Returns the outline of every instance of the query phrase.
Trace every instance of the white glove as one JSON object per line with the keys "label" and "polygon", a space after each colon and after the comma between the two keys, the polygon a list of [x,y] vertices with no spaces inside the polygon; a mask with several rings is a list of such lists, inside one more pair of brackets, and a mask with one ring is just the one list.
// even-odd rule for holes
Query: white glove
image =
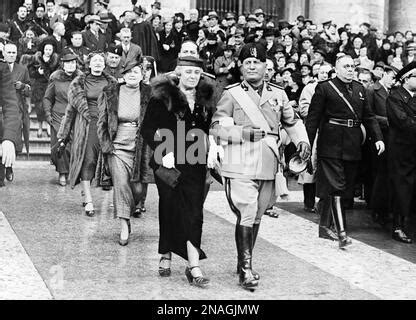
{"label": "white glove", "polygon": [[4,140],[2,143],[2,164],[6,167],[11,167],[14,165],[16,157],[14,143],[8,140]]}
{"label": "white glove", "polygon": [[173,152],[170,152],[162,158],[162,166],[167,168],[170,169],[175,167],[175,160]]}
{"label": "white glove", "polygon": [[170,48],[171,47],[167,44],[163,44],[162,46],[164,49],[164,50],[168,51]]}

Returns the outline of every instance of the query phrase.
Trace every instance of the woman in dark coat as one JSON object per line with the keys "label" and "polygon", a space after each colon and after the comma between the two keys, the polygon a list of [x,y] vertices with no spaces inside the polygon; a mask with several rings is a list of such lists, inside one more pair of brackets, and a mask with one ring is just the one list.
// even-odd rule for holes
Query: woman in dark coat
{"label": "woman in dark coat", "polygon": [[73,189],[80,181],[83,189],[85,213],[91,217],[95,214],[90,187],[92,179],[95,178],[95,173],[99,156],[100,148],[97,132],[97,124],[99,111],[97,101],[104,88],[111,84],[116,84],[117,80],[110,75],[104,72],[105,64],[105,58],[103,53],[94,52],[89,55],[89,62],[90,72],[80,75],[74,79],[68,89],[68,104],[58,132],[58,139],[64,149],[73,128],[73,139],[71,149],[71,153],[69,175],[70,184]]}
{"label": "woman in dark coat", "polygon": [[43,107],[43,100],[50,76],[59,66],[59,57],[57,53],[55,53],[56,49],[56,42],[46,38],[41,44],[39,51],[34,55],[31,62],[28,66],[29,74],[32,81],[32,97],[31,101],[35,106],[39,127],[37,135],[41,139],[43,131],[43,123],[45,120],[45,113]]}
{"label": "woman in dark coat", "polygon": [[[62,68],[54,72],[51,76],[43,101],[43,105],[47,122],[51,127],[51,148],[58,142],[57,134],[68,103],[68,89],[73,79],[81,74],[77,67],[77,56],[68,52],[61,57]],[[69,143],[60,157],[58,157],[55,151],[51,149],[51,158],[59,175],[59,184],[62,186],[66,186],[66,181],[69,171],[70,149]]]}
{"label": "woman in dark coat", "polygon": [[159,69],[161,73],[169,72],[174,70],[176,66],[176,61],[180,50],[181,42],[179,34],[173,30],[173,25],[171,21],[164,22],[164,28],[159,34],[159,48],[161,60],[160,59]]}
{"label": "woman in dark coat", "polygon": [[[206,140],[212,114],[213,94],[214,87],[200,80],[203,61],[194,57],[181,57],[178,61],[179,85],[166,75],[154,79],[152,83],[152,95],[142,127],[141,132],[145,140],[155,152],[150,164],[155,172],[155,180],[159,194],[159,224],[160,228],[159,249],[161,256],[159,267],[160,276],[170,276],[171,252],[175,253],[187,260],[189,265],[185,271],[188,281],[192,284],[203,287],[210,281],[203,276],[199,266],[199,260],[207,257],[200,247],[202,231],[204,193],[206,174]],[[173,188],[167,184],[158,175],[158,171],[164,168],[175,168],[181,172],[178,185]],[[181,134],[178,128],[183,128],[185,135]],[[184,150],[177,150],[180,145],[184,146]],[[165,134],[168,142],[162,142]]]}
{"label": "woman in dark coat", "polygon": [[140,126],[145,115],[150,95],[150,86],[143,83],[143,72],[142,65],[137,62],[127,65],[123,72],[125,84],[119,85],[111,83],[104,90],[98,101],[99,108],[98,135],[105,163],[104,167],[109,167],[110,174],[112,179],[114,194],[115,217],[119,218],[121,225],[119,244],[123,246],[127,245],[130,231],[130,217],[137,209],[140,213],[140,208],[136,209],[136,205],[140,203],[143,193],[143,183],[147,184],[153,182],[153,175],[149,164],[151,152],[140,135]]}

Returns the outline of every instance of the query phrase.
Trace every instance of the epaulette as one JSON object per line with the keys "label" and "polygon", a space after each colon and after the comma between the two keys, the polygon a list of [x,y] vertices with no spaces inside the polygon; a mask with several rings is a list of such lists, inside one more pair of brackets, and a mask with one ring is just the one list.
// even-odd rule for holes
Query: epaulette
{"label": "epaulette", "polygon": [[202,71],[202,75],[205,76],[209,77],[210,78],[215,80],[216,78],[216,76],[209,73],[203,72]]}
{"label": "epaulette", "polygon": [[279,89],[284,90],[284,88],[282,86],[272,83],[269,82],[268,85]]}
{"label": "epaulette", "polygon": [[232,88],[240,85],[240,83],[236,83],[229,85],[224,88],[224,90],[228,90]]}

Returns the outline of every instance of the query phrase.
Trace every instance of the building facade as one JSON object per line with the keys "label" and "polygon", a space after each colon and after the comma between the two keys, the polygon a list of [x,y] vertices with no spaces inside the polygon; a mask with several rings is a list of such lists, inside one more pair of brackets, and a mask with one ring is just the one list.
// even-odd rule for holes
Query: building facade
{"label": "building facade", "polygon": [[[187,16],[190,9],[195,8],[199,9],[202,15],[214,9],[221,15],[228,11],[232,11],[238,14],[247,14],[256,8],[262,8],[270,18],[276,21],[283,20],[294,21],[298,15],[304,15],[319,24],[330,19],[341,25],[348,23],[358,25],[363,22],[368,22],[374,26],[385,31],[401,31],[412,30],[416,33],[416,19],[413,18],[416,13],[416,1],[411,0],[297,0],[159,0],[162,5],[162,16],[171,16],[177,12],[182,12]],[[24,0],[0,0],[0,18],[4,21],[10,17]],[[110,0],[110,8],[117,17],[126,10],[131,10],[132,5],[130,0]],[[94,0],[55,0],[56,3],[67,2],[73,7],[78,6],[83,7],[87,13],[92,11]],[[154,0],[139,0],[138,3],[150,11],[150,7]],[[34,3],[40,2],[44,4],[45,0],[33,0]]]}

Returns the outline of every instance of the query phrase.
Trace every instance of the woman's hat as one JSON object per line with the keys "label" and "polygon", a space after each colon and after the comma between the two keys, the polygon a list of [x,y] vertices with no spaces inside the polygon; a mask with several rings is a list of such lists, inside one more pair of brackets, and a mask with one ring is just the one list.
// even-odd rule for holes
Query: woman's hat
{"label": "woman's hat", "polygon": [[76,55],[69,51],[65,52],[64,52],[61,57],[61,61],[63,62],[67,62],[75,60],[79,59],[78,58]]}
{"label": "woman's hat", "polygon": [[177,65],[178,66],[190,66],[203,68],[203,60],[200,59],[193,56],[184,56],[186,57],[182,57],[178,58]]}
{"label": "woman's hat", "polygon": [[135,62],[129,62],[131,63],[127,64],[121,72],[123,74],[124,74],[131,70],[135,67],[137,66],[141,66],[142,64],[142,63],[138,61],[133,61]]}
{"label": "woman's hat", "polygon": [[290,159],[288,165],[289,171],[294,174],[299,174],[307,169],[308,163],[307,161],[301,159],[301,158],[298,152],[297,151]]}

